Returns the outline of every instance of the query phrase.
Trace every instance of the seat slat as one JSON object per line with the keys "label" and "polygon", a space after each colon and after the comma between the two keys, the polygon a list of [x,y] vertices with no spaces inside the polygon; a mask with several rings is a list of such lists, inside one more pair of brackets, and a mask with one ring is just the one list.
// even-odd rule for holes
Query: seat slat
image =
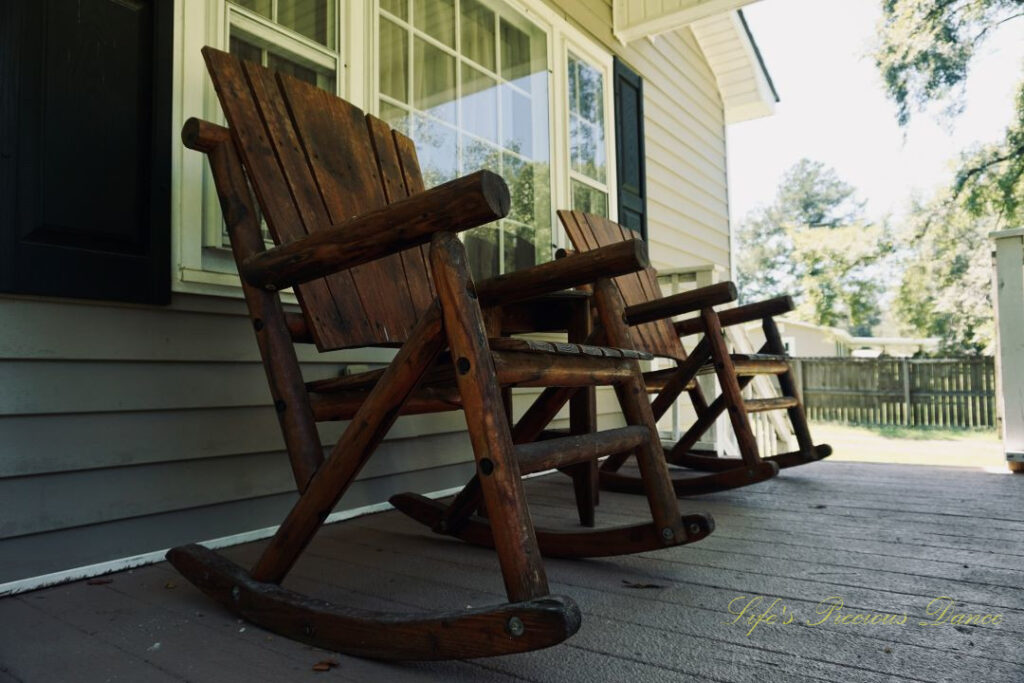
{"label": "seat slat", "polygon": [[[276,229],[282,226],[294,226],[305,233],[304,222],[298,211],[276,153],[259,114],[249,82],[237,59],[225,53],[208,49],[203,51],[216,90],[231,129],[236,144],[245,164],[248,176],[269,224]],[[335,346],[340,340],[338,336],[344,311],[340,311],[326,281],[318,280],[296,288],[296,293],[303,305],[303,309],[309,312],[314,340],[320,348]]]}
{"label": "seat slat", "polygon": [[[384,206],[387,202],[364,115],[359,109],[323,90],[286,74],[277,74],[279,82],[331,221],[338,223]],[[350,269],[356,289],[366,311],[367,319],[376,332],[376,339],[367,339],[366,343],[391,343],[404,341],[416,321],[418,312],[411,301],[400,254]]]}

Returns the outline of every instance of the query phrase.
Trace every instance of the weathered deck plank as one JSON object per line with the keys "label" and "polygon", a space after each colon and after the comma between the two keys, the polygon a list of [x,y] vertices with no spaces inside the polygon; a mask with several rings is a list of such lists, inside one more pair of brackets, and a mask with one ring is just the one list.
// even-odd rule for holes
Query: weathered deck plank
{"label": "weathered deck plank", "polygon": [[[348,681],[511,681],[639,680],[648,681],[946,681],[969,673],[972,680],[1024,681],[1024,600],[1020,570],[1024,562],[1024,478],[972,470],[823,462],[791,472],[757,486],[683,501],[683,511],[707,510],[717,517],[717,532],[699,544],[629,557],[584,561],[548,561],[552,591],[574,598],[585,613],[581,632],[561,646],[544,651],[480,661],[393,665],[336,656],[267,633],[235,619],[204,598],[164,563],[113,575],[107,584],[76,583],[0,600],[0,681],[99,680],[302,680],[319,676]],[[296,590],[363,608],[415,610],[502,602],[503,591],[494,553],[433,535],[392,511],[324,528],[285,584]],[[555,475],[527,482],[533,516],[539,524],[572,527],[574,516],[569,479]],[[739,595],[781,600],[798,618],[790,625],[763,624],[747,635],[748,626],[729,623],[728,603]],[[841,595],[847,610],[906,613],[907,625],[810,625],[822,600]],[[999,626],[919,626],[931,598],[950,595],[964,611],[1003,613]],[[598,524],[617,524],[647,514],[643,498],[603,493],[598,513]],[[262,546],[258,542],[225,550],[233,560],[251,564]],[[333,657],[340,664],[327,675],[311,671],[314,663]]]}

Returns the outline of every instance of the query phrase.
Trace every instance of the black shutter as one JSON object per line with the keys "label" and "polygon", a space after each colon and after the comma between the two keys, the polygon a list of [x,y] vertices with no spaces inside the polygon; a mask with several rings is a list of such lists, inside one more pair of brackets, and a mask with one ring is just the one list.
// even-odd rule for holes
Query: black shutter
{"label": "black shutter", "polygon": [[614,61],[614,80],[618,221],[622,225],[639,233],[646,240],[648,235],[647,228],[643,100],[643,79],[616,57]]}
{"label": "black shutter", "polygon": [[171,60],[173,0],[1,0],[0,17],[0,291],[164,304],[169,298]]}

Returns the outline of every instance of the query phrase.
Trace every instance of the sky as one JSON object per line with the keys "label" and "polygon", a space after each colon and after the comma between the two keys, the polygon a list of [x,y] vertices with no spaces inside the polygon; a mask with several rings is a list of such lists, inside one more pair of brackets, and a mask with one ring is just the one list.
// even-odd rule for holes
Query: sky
{"label": "sky", "polygon": [[961,150],[976,142],[992,142],[1001,138],[1013,113],[1013,98],[1024,61],[1024,20],[1012,21],[991,35],[975,58],[967,83],[967,108],[951,124],[930,113],[914,114],[905,130],[896,125],[896,107],[886,97],[880,76],[870,56],[882,0],[762,0],[743,10],[781,100],[772,116],[730,125],[727,132],[730,210],[734,227],[753,208],[771,203],[783,172],[803,157],[826,162],[867,201],[867,215],[872,221],[904,213],[914,192],[928,193],[952,179],[952,165]]}

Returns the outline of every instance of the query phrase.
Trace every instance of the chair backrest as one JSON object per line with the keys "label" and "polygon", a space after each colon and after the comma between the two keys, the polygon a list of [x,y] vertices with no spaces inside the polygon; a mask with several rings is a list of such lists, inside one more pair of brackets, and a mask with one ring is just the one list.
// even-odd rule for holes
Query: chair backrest
{"label": "chair backrest", "polygon": [[[288,243],[424,190],[413,141],[343,100],[305,82],[207,47],[202,50],[216,91],[249,180],[276,244]],[[295,287],[309,329],[320,350],[377,345],[401,344],[435,296],[425,247],[419,247]]]}
{"label": "chair backrest", "polygon": [[[583,252],[637,237],[636,233],[600,216],[574,211],[559,210],[558,215],[576,251]],[[658,355],[682,360],[686,358],[685,350],[669,318],[632,326],[635,342],[639,349]],[[657,272],[652,266],[645,270],[613,278],[627,307],[661,298],[662,294],[657,279]]]}

